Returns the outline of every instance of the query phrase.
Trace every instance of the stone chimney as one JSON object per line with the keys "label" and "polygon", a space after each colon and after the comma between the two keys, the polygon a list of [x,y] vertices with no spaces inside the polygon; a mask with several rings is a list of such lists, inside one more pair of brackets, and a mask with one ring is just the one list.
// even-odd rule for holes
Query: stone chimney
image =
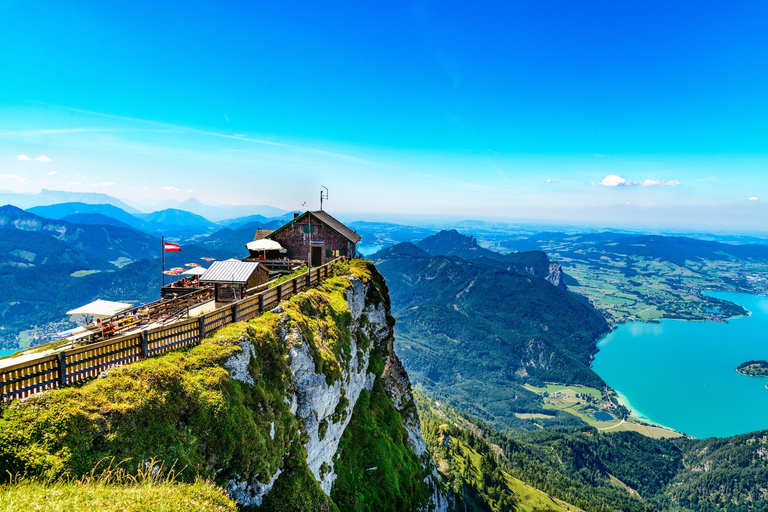
{"label": "stone chimney", "polygon": [[294,220],[299,217],[300,213],[296,212],[295,211],[293,215],[294,215],[293,219],[294,217]]}

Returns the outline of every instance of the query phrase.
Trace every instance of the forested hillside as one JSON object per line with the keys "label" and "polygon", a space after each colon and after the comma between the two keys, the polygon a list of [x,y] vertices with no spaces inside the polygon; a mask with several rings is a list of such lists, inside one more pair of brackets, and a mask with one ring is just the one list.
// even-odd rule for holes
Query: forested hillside
{"label": "forested hillside", "polygon": [[[601,388],[604,382],[588,367],[597,339],[608,330],[608,325],[598,312],[541,278],[507,269],[481,258],[469,262],[457,257],[431,256],[411,243],[403,243],[371,256],[387,280],[397,324],[397,350],[414,382],[434,396],[443,398],[502,429],[514,426],[536,428],[529,422],[520,420],[515,414],[541,412],[541,397],[522,387],[523,383],[542,384],[546,381],[580,384]],[[581,421],[568,414],[553,411],[551,417],[542,420],[544,424],[579,426]]]}
{"label": "forested hillside", "polygon": [[515,478],[555,498],[588,511],[690,510],[695,511],[729,510],[739,512],[768,510],[766,487],[768,480],[768,430],[724,439],[697,439],[657,440],[633,432],[603,433],[589,427],[573,432],[545,430],[536,432],[515,430],[502,434],[488,425],[421,394],[416,394],[425,439],[443,477],[456,492],[468,497],[468,510],[508,511],[510,502],[517,506],[525,502],[523,494],[513,492],[505,482]]}

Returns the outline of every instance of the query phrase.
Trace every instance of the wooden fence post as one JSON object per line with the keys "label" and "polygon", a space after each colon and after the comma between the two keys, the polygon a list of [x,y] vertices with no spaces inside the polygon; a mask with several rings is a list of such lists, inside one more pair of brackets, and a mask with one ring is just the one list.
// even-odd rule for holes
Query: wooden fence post
{"label": "wooden fence post", "polygon": [[308,271],[306,277],[306,284],[305,288],[309,288],[311,284],[311,271]]}
{"label": "wooden fence post", "polygon": [[141,330],[141,337],[140,354],[142,359],[148,359],[148,338],[146,330]]}
{"label": "wooden fence post", "polygon": [[59,386],[62,387],[66,385],[66,356],[65,351],[61,351],[57,353],[58,358],[59,372]]}
{"label": "wooden fence post", "polygon": [[233,303],[232,308],[232,321],[233,323],[238,321],[238,305],[237,303]]}
{"label": "wooden fence post", "polygon": [[299,279],[295,278],[293,280],[293,295],[296,295],[298,292],[298,280]]}
{"label": "wooden fence post", "polygon": [[199,326],[200,340],[204,339],[206,335],[205,315],[201,315],[198,320]]}
{"label": "wooden fence post", "polygon": [[282,286],[281,284],[277,286],[277,299],[278,303],[282,301]]}
{"label": "wooden fence post", "polygon": [[258,303],[259,313],[263,313],[264,309],[263,302],[263,293],[265,292],[263,292],[258,295]]}

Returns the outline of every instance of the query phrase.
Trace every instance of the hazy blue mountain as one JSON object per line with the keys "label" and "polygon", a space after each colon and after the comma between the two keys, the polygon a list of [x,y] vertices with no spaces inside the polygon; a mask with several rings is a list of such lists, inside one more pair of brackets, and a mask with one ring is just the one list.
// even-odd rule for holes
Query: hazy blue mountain
{"label": "hazy blue mountain", "polygon": [[252,215],[219,221],[218,224],[231,229],[237,229],[247,224],[256,223],[263,227],[264,224],[275,221],[282,225],[293,219],[293,212],[288,213],[278,217],[272,218],[261,215]]}
{"label": "hazy blue mountain", "polygon": [[136,229],[131,226],[111,217],[97,213],[75,213],[77,214],[68,215],[62,218],[61,220],[72,223],[79,224],[104,225],[113,226],[131,229]]}
{"label": "hazy blue mountain", "polygon": [[184,201],[169,200],[161,201],[128,201],[134,206],[144,211],[152,211],[166,209],[175,209],[187,211],[214,221],[218,221],[252,215],[261,215],[268,218],[272,218],[284,215],[287,211],[268,205],[228,205],[213,203],[209,204],[203,203],[193,197]]}
{"label": "hazy blue mountain", "polygon": [[[132,260],[158,257],[160,250],[160,241],[151,235],[128,228],[100,225],[92,225],[74,224],[60,220],[46,219],[12,206],[8,205],[0,208],[0,230],[16,230],[42,233],[100,259],[108,261],[115,261],[121,258]],[[40,248],[21,245],[18,249],[34,251]]]}
{"label": "hazy blue mountain", "polygon": [[[69,265],[81,270],[114,268],[106,261],[98,258],[79,248],[71,246],[47,233],[36,231],[26,231],[14,229],[2,229],[0,233],[0,266],[10,266],[21,268],[36,267],[40,265]],[[45,280],[45,276],[40,275],[38,279]]]}
{"label": "hazy blue mountain", "polygon": [[246,224],[257,223],[266,223],[271,221],[273,219],[260,215],[251,215],[247,216],[231,219],[229,219],[218,222],[219,225],[232,229],[236,229]]}
{"label": "hazy blue mountain", "polygon": [[280,227],[284,224],[282,221],[274,220],[266,222],[254,222],[243,225],[237,228],[225,228],[218,231],[201,241],[203,246],[235,254],[242,258],[249,254],[244,245],[253,240],[258,229],[276,229]]}
{"label": "hazy blue mountain", "polygon": [[147,223],[159,224],[165,226],[172,227],[195,228],[199,228],[207,230],[212,230],[216,228],[216,224],[201,216],[184,210],[174,209],[167,209],[145,214],[140,214],[139,217]]}
{"label": "hazy blue mountain", "polygon": [[742,259],[768,260],[768,245],[756,244],[746,244],[736,245],[679,236],[643,235],[605,232],[601,233],[568,235],[564,233],[541,233],[526,237],[520,237],[503,243],[504,246],[517,250],[541,250],[559,243],[563,245],[556,251],[561,255],[580,259],[597,258],[601,255],[637,256],[668,261],[684,267],[686,261],[693,261],[701,259],[715,260]]}
{"label": "hazy blue mountain", "polygon": [[386,248],[401,242],[411,242],[415,243],[437,232],[432,229],[382,222],[354,221],[348,223],[349,227],[357,232],[362,238],[360,245],[371,246],[376,246],[380,245]]}
{"label": "hazy blue mountain", "polygon": [[[69,202],[29,208],[27,211],[41,217],[52,219],[63,219],[66,217],[79,214],[99,214],[116,220],[122,223],[135,228],[140,229],[144,221],[122,209],[110,204],[91,204],[79,202]],[[94,223],[92,222],[83,222],[86,223]]]}
{"label": "hazy blue mountain", "polygon": [[7,204],[11,204],[20,208],[25,209],[37,206],[76,202],[91,204],[110,204],[130,213],[140,213],[140,211],[128,205],[121,200],[105,194],[99,193],[77,192],[58,191],[43,189],[39,194],[22,194],[7,192],[0,194],[0,205]]}

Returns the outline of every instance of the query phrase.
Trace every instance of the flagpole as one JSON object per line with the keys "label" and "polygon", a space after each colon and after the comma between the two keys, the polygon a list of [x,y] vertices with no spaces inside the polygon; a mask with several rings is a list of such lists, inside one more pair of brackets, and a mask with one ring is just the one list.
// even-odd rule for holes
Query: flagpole
{"label": "flagpole", "polygon": [[164,240],[164,236],[161,237],[162,250],[161,255],[162,253],[162,270],[161,272],[162,286],[164,286],[164,257],[165,249]]}

